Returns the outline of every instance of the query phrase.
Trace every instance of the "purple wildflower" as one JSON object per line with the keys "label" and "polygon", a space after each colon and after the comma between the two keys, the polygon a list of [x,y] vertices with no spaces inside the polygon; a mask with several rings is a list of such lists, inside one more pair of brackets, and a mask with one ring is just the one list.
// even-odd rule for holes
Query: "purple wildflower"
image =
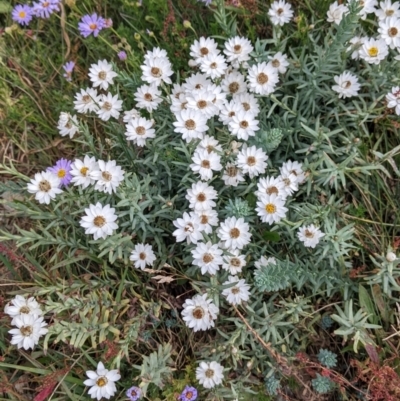
{"label": "purple wildflower", "polygon": [[16,5],[12,11],[12,17],[13,21],[17,22],[22,25],[28,25],[30,21],[31,21],[33,16],[33,12],[31,7],[27,5]]}
{"label": "purple wildflower", "polygon": [[120,60],[123,61],[127,59],[127,55],[125,51],[121,51],[117,54]]}
{"label": "purple wildflower", "polygon": [[91,14],[93,15],[86,15],[82,17],[81,22],[79,22],[78,27],[82,36],[86,38],[87,37],[91,34],[93,33],[93,37],[97,37],[99,33],[105,26],[105,19],[99,16],[98,17],[96,13]]}
{"label": "purple wildflower", "polygon": [[68,61],[63,67],[63,68],[65,72],[63,75],[66,79],[67,81],[71,81],[71,77],[73,70],[75,66],[75,62],[73,61]]}
{"label": "purple wildflower", "polygon": [[202,2],[207,6],[211,4],[212,2],[212,0],[198,0],[199,3],[199,1]]}
{"label": "purple wildflower", "polygon": [[178,398],[178,400],[183,401],[193,401],[197,399],[198,393],[196,388],[190,386],[186,386],[182,393],[181,394]]}
{"label": "purple wildflower", "polygon": [[132,401],[136,401],[140,398],[141,394],[141,389],[138,387],[134,386],[130,388],[129,388],[126,393],[127,397]]}
{"label": "purple wildflower", "polygon": [[61,186],[68,186],[72,178],[71,173],[70,175],[71,167],[71,161],[61,158],[63,159],[58,160],[55,166],[51,167],[48,168],[47,171],[51,172],[57,176],[60,180],[61,182]]}
{"label": "purple wildflower", "polygon": [[39,0],[39,2],[35,2],[33,5],[33,11],[37,17],[44,18],[49,18],[52,13],[56,11],[59,11],[59,6],[60,0]]}

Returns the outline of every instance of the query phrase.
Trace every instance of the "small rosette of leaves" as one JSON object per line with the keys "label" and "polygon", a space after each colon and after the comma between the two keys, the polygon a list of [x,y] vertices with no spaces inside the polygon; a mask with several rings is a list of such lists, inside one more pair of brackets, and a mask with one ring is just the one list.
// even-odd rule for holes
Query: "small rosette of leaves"
{"label": "small rosette of leaves", "polygon": [[276,395],[278,394],[278,390],[281,386],[280,384],[280,380],[275,377],[275,375],[273,375],[265,379],[265,386],[267,391],[269,395]]}
{"label": "small rosette of leaves", "polygon": [[321,394],[324,394],[330,392],[334,387],[334,382],[330,379],[327,377],[322,376],[318,374],[316,378],[312,380],[312,386],[315,391]]}
{"label": "small rosette of leaves", "polygon": [[280,128],[275,128],[270,130],[261,130],[256,133],[255,137],[250,140],[251,144],[263,149],[267,153],[277,149],[280,144],[283,137],[283,132]]}
{"label": "small rosette of leaves", "polygon": [[334,368],[337,364],[337,358],[336,354],[328,350],[322,349],[320,349],[319,353],[317,356],[320,363],[329,368]]}

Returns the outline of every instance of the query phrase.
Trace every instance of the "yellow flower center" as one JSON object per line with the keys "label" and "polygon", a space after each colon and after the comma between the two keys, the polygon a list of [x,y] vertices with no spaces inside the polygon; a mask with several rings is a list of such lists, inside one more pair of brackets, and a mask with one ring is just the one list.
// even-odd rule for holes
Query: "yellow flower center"
{"label": "yellow flower center", "polygon": [[60,178],[64,178],[66,175],[66,170],[64,169],[60,169],[57,174],[58,177]]}
{"label": "yellow flower center", "polygon": [[100,228],[104,226],[106,222],[105,218],[102,216],[97,216],[95,217],[93,222],[95,226]]}
{"label": "yellow flower center", "polygon": [[96,385],[99,387],[104,387],[107,383],[108,381],[106,377],[99,377],[96,382]]}
{"label": "yellow flower center", "polygon": [[82,167],[80,170],[80,174],[81,172],[82,176],[86,177],[88,170],[89,170],[88,167]]}
{"label": "yellow flower center", "polygon": [[93,23],[89,25],[89,27],[91,30],[95,30],[97,28],[97,24]]}
{"label": "yellow flower center", "polygon": [[20,18],[25,18],[26,16],[26,12],[24,11],[20,11],[18,15],[19,15]]}
{"label": "yellow flower center", "polygon": [[368,49],[368,53],[370,57],[375,57],[377,56],[379,52],[378,47],[374,46],[373,46]]}
{"label": "yellow flower center", "polygon": [[271,203],[269,203],[265,205],[265,210],[268,214],[272,214],[276,212],[276,206],[273,204]]}

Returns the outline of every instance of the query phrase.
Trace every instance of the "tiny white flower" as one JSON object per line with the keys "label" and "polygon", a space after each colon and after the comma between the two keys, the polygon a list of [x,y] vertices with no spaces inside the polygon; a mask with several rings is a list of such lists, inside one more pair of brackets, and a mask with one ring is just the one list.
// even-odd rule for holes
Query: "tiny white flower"
{"label": "tiny white flower", "polygon": [[186,326],[193,329],[194,332],[207,330],[215,325],[214,322],[217,318],[219,311],[218,307],[215,305],[211,299],[207,299],[207,293],[202,295],[196,295],[191,299],[187,299],[183,305],[182,318],[185,322]]}
{"label": "tiny white flower", "polygon": [[89,77],[93,84],[93,87],[99,87],[102,89],[107,90],[109,85],[113,83],[113,79],[118,75],[112,70],[112,65],[105,60],[101,60],[96,64],[92,64],[89,70]]}
{"label": "tiny white flower", "polygon": [[272,177],[268,176],[264,178],[261,178],[257,184],[258,189],[255,194],[260,198],[266,195],[272,195],[274,194],[284,200],[288,196],[285,188],[285,184],[282,182],[281,177]]}
{"label": "tiny white flower", "polygon": [[200,64],[202,59],[203,58],[210,54],[219,54],[218,46],[214,39],[208,38],[200,37],[200,39],[195,41],[190,47],[190,56],[194,59],[197,64]]}
{"label": "tiny white flower", "polygon": [[142,76],[142,80],[150,84],[154,84],[158,87],[163,82],[170,84],[172,83],[170,77],[173,73],[171,63],[167,58],[154,57],[146,60],[144,64],[140,67],[143,73]]}
{"label": "tiny white flower", "polygon": [[270,61],[267,65],[266,61],[252,66],[248,69],[248,80],[249,90],[255,93],[262,95],[269,95],[275,91],[276,85],[279,81],[279,77],[276,69],[272,65]]}
{"label": "tiny white flower", "polygon": [[81,227],[85,228],[85,234],[93,234],[95,240],[101,238],[105,239],[107,236],[112,235],[113,231],[118,228],[118,224],[116,223],[117,217],[115,213],[115,208],[111,208],[110,205],[106,205],[103,207],[99,201],[96,205],[91,204],[85,211],[86,215],[82,216],[80,223]]}
{"label": "tiny white flower", "polygon": [[220,112],[218,111],[222,108],[226,101],[226,93],[222,90],[221,86],[214,84],[212,84],[206,89],[213,94],[213,98],[212,102],[217,108],[216,116]]}
{"label": "tiny white flower", "polygon": [[198,216],[200,220],[200,225],[199,230],[204,233],[208,234],[212,233],[212,226],[218,226],[218,215],[216,211],[212,209],[202,210],[197,210],[195,209],[194,211]]}
{"label": "tiny white flower", "polygon": [[249,231],[249,225],[245,222],[243,218],[238,219],[234,216],[232,217],[228,217],[225,221],[221,223],[217,233],[218,236],[223,243],[224,246],[233,250],[236,249],[242,249],[250,243],[251,234]]}
{"label": "tiny white flower", "polygon": [[72,139],[74,135],[78,132],[79,132],[79,124],[76,115],[71,115],[70,113],[62,112],[61,111],[59,118],[57,127],[61,136],[65,136],[68,135]]}
{"label": "tiny white flower", "polygon": [[208,150],[203,149],[199,149],[194,152],[192,159],[193,163],[190,166],[191,170],[195,173],[199,174],[201,180],[206,181],[211,180],[213,176],[213,171],[219,171],[223,168],[220,162],[221,156],[214,152],[208,152]]}
{"label": "tiny white flower", "polygon": [[71,182],[76,186],[80,185],[84,188],[86,188],[90,185],[94,184],[95,180],[90,176],[94,171],[98,171],[98,164],[95,158],[90,156],[86,155],[83,161],[79,159],[75,159],[75,160],[71,165],[71,169],[70,173],[72,176]]}
{"label": "tiny white flower", "polygon": [[222,283],[223,286],[236,283],[235,285],[225,289],[222,291],[222,295],[226,298],[228,303],[235,305],[241,304],[243,300],[245,302],[249,300],[250,294],[250,287],[244,279],[240,279],[236,276],[228,276],[228,280]]}
{"label": "tiny white flower", "polygon": [[227,57],[228,62],[235,64],[239,64],[250,60],[250,54],[254,49],[249,39],[242,37],[236,36],[231,38],[225,42],[224,46],[225,46],[224,52]]}
{"label": "tiny white flower", "polygon": [[252,112],[247,112],[242,110],[232,116],[232,120],[229,123],[229,128],[231,135],[235,135],[239,139],[246,141],[248,140],[249,136],[255,136],[255,132],[259,130],[258,121],[255,117]]}
{"label": "tiny white flower", "polygon": [[385,59],[388,54],[388,47],[384,39],[380,39],[376,40],[372,38],[365,40],[362,45],[359,51],[359,57],[371,64],[378,64],[384,59]]}
{"label": "tiny white flower", "polygon": [[36,173],[34,178],[27,185],[27,189],[29,193],[35,194],[35,198],[39,203],[44,204],[42,203],[49,204],[52,199],[55,199],[56,195],[63,192],[59,187],[61,182],[59,178],[53,173],[44,171],[40,173]]}
{"label": "tiny white flower", "polygon": [[[239,113],[241,111],[246,112],[243,108],[241,104],[236,100],[234,99],[229,102],[225,103],[220,110],[219,117],[220,121],[225,125],[229,125],[230,122],[233,121],[233,117]],[[253,112],[248,111],[248,113],[250,113],[254,115]]]}
{"label": "tiny white flower", "polygon": [[214,137],[207,135],[206,134],[202,140],[201,140],[196,149],[197,150],[206,150],[209,152],[207,153],[216,152],[222,152],[222,148],[218,141]]}
{"label": "tiny white flower", "polygon": [[200,68],[203,73],[208,77],[215,79],[221,77],[225,72],[227,68],[225,57],[220,54],[213,53],[206,56],[201,59]]}
{"label": "tiny white flower", "polygon": [[116,192],[116,189],[124,178],[125,171],[121,169],[121,167],[116,165],[116,161],[110,161],[106,162],[102,160],[98,160],[98,170],[95,170],[90,173],[90,177],[97,181],[96,182],[95,189],[103,192],[111,194],[112,192]]}
{"label": "tiny white flower", "polygon": [[152,266],[156,258],[151,245],[147,244],[140,243],[135,245],[135,247],[132,251],[129,259],[134,262],[135,268],[139,268],[143,270],[147,267],[145,265]]}
{"label": "tiny white flower", "polygon": [[300,241],[304,242],[304,246],[314,248],[316,247],[320,240],[320,238],[326,235],[318,228],[312,224],[308,226],[301,227],[298,232],[297,235]]}
{"label": "tiny white flower", "polygon": [[208,89],[208,88],[212,83],[207,77],[205,74],[199,73],[198,73],[190,75],[182,85],[184,89],[186,94],[191,94],[194,92],[204,89]]}
{"label": "tiny white flower", "polygon": [[191,252],[194,259],[193,264],[201,268],[201,272],[203,275],[207,273],[214,275],[218,271],[220,267],[223,263],[222,254],[223,250],[219,249],[217,244],[213,244],[209,241],[206,243],[197,243],[197,247],[193,250]]}
{"label": "tiny white flower", "polygon": [[358,7],[358,5],[361,5],[362,7],[358,14],[361,18],[361,19],[365,20],[367,16],[367,14],[376,12],[375,6],[377,6],[377,0],[349,0],[349,3],[356,2]]}
{"label": "tiny white flower", "polygon": [[271,4],[271,8],[269,9],[268,14],[270,18],[273,25],[278,25],[282,26],[286,23],[289,22],[293,15],[293,12],[290,4],[287,3],[283,0],[278,0],[280,1],[275,1]]}
{"label": "tiny white flower", "polygon": [[208,389],[214,387],[217,385],[221,384],[224,377],[223,374],[223,368],[216,360],[211,362],[200,362],[200,366],[196,370],[196,378],[203,387]]}
{"label": "tiny white flower", "polygon": [[285,200],[279,197],[275,194],[270,195],[265,195],[261,197],[257,203],[257,207],[256,209],[258,216],[260,216],[262,221],[271,225],[271,224],[279,222],[281,219],[286,217],[286,212],[289,210],[285,206]]}
{"label": "tiny white flower", "polygon": [[208,210],[216,206],[214,199],[217,199],[217,191],[211,186],[206,183],[200,181],[192,184],[192,187],[187,190],[186,198],[190,203],[189,207],[198,211],[203,210]]}
{"label": "tiny white flower", "polygon": [[399,7],[400,5],[398,1],[394,2],[393,4],[391,0],[384,0],[379,3],[379,8],[375,10],[375,13],[379,20],[383,20],[389,17],[395,17],[399,18],[400,16],[400,12]]}
{"label": "tiny white flower", "polygon": [[297,176],[290,172],[286,171],[277,178],[280,178],[284,185],[284,186],[287,196],[291,196],[294,192],[298,191],[298,183]]}
{"label": "tiny white flower", "polygon": [[97,398],[98,401],[104,398],[108,399],[114,395],[117,391],[115,383],[121,378],[118,370],[112,370],[110,371],[105,368],[103,363],[99,361],[96,371],[85,371],[88,379],[83,382],[83,384],[90,387],[88,394],[93,398]]}
{"label": "tiny white flower", "polygon": [[187,98],[185,94],[181,94],[177,97],[179,98],[172,97],[170,98],[171,100],[171,104],[170,109],[172,113],[176,115],[182,111],[187,109]]}
{"label": "tiny white flower", "polygon": [[269,56],[270,64],[272,67],[276,69],[279,73],[283,74],[286,72],[288,65],[289,67],[289,63],[287,60],[287,56],[281,52],[279,52],[272,56]]}
{"label": "tiny white flower", "polygon": [[132,118],[126,126],[127,132],[126,130],[125,134],[128,140],[132,140],[135,143],[140,147],[142,147],[146,144],[146,140],[150,138],[155,138],[155,129],[152,128],[153,122],[142,117],[137,118]]}
{"label": "tiny white flower", "polygon": [[342,4],[339,5],[337,1],[335,1],[335,2],[331,4],[327,13],[327,21],[339,25],[344,15],[348,14],[349,10],[347,6]]}
{"label": "tiny white flower", "polygon": [[386,95],[387,107],[390,108],[395,108],[395,113],[400,116],[400,86],[392,87],[391,92],[390,92]]}
{"label": "tiny white flower", "polygon": [[296,176],[296,180],[298,184],[300,184],[304,182],[305,178],[305,173],[302,168],[302,163],[295,161],[288,160],[287,162],[283,163],[281,167],[280,168],[280,173],[284,175],[289,174],[293,174]]}
{"label": "tiny white flower", "polygon": [[144,56],[144,59],[147,61],[156,58],[168,58],[167,50],[163,49],[158,48],[160,47],[156,47],[151,50],[148,50]]}
{"label": "tiny white flower", "polygon": [[264,173],[267,165],[265,162],[267,161],[268,157],[262,149],[256,148],[256,146],[252,146],[241,150],[238,154],[236,164],[240,168],[241,168],[244,174],[248,174],[252,178],[259,175]]}
{"label": "tiny white flower", "polygon": [[110,92],[106,95],[100,95],[99,103],[99,107],[96,111],[96,113],[102,121],[108,121],[112,117],[118,119],[122,108],[122,100],[119,100],[118,95],[111,96],[113,95]]}
{"label": "tiny white flower", "polygon": [[335,83],[337,84],[332,86],[332,90],[333,90],[339,94],[338,98],[345,98],[355,96],[357,96],[360,88],[360,84],[358,82],[358,78],[354,75],[349,72],[345,71],[340,76],[334,76]]}
{"label": "tiny white flower", "polygon": [[240,251],[236,249],[237,250],[229,250],[227,254],[224,255],[223,260],[222,268],[225,270],[229,271],[231,275],[237,275],[237,274],[242,272],[243,267],[245,267],[246,263],[245,255],[240,254]]}
{"label": "tiny white flower", "polygon": [[259,113],[260,109],[257,98],[252,94],[248,93],[245,92],[234,96],[233,100],[238,103],[242,106],[243,110],[252,112],[255,116]]}
{"label": "tiny white flower", "polygon": [[247,83],[245,82],[245,78],[240,72],[236,71],[233,72],[225,75],[225,76],[221,82],[221,87],[224,92],[229,95],[237,95],[241,93],[243,93],[247,91]]}
{"label": "tiny white flower", "polygon": [[87,88],[85,89],[81,89],[81,91],[75,95],[74,108],[80,113],[84,114],[88,112],[92,112],[98,110],[98,105],[100,98],[98,93],[96,89],[92,88]]}
{"label": "tiny white flower", "polygon": [[214,93],[206,89],[203,89],[187,95],[187,108],[198,110],[200,112],[208,119],[219,113],[219,109],[214,103],[215,96]]}
{"label": "tiny white flower", "polygon": [[267,267],[270,265],[276,265],[276,259],[273,257],[269,257],[267,258],[263,256],[261,256],[261,258],[257,260],[254,264],[256,268],[256,269],[260,269],[263,267]]}
{"label": "tiny white flower", "polygon": [[140,113],[134,108],[132,109],[124,112],[123,122],[127,124],[134,118],[138,118],[140,117]]}
{"label": "tiny white flower", "polygon": [[379,22],[378,31],[380,38],[385,40],[386,44],[392,49],[400,47],[400,19],[397,17],[389,17]]}
{"label": "tiny white flower", "polygon": [[39,316],[43,314],[39,304],[33,296],[27,299],[23,296],[17,294],[5,307],[4,312],[12,318],[11,324],[15,326],[15,318],[19,316],[24,314],[33,315]]}
{"label": "tiny white flower", "polygon": [[157,109],[159,105],[162,101],[161,95],[161,91],[157,87],[157,86],[153,84],[151,85],[143,85],[138,88],[134,95],[134,98],[137,103],[136,106],[139,108],[146,109],[149,113]]}
{"label": "tiny white flower", "polygon": [[360,49],[362,45],[367,38],[366,37],[362,37],[356,36],[349,41],[350,45],[346,50],[347,51],[352,51],[351,58],[355,60],[358,60],[360,57]]}
{"label": "tiny white flower", "polygon": [[201,139],[204,137],[204,133],[210,128],[207,125],[207,117],[202,113],[198,110],[192,109],[188,109],[186,110],[182,110],[175,114],[177,121],[173,123],[174,127],[174,131],[182,134],[182,138],[188,143],[194,139]]}
{"label": "tiny white flower", "polygon": [[203,238],[200,229],[201,225],[200,224],[200,219],[198,215],[192,212],[190,214],[185,212],[182,217],[177,219],[173,221],[173,225],[178,228],[173,232],[173,236],[175,236],[177,242],[181,242],[186,240],[188,244],[192,243],[196,243]]}
{"label": "tiny white flower", "polygon": [[38,344],[41,336],[45,335],[48,331],[46,322],[44,322],[44,318],[40,316],[28,314],[22,314],[13,318],[13,325],[17,327],[8,331],[12,334],[11,345],[17,345],[17,348],[24,348],[25,350],[32,349]]}
{"label": "tiny white flower", "polygon": [[245,179],[243,176],[241,169],[236,166],[235,164],[231,163],[227,163],[225,167],[224,174],[223,172],[222,178],[224,181],[225,185],[230,186],[235,186],[235,187],[241,182],[245,181]]}

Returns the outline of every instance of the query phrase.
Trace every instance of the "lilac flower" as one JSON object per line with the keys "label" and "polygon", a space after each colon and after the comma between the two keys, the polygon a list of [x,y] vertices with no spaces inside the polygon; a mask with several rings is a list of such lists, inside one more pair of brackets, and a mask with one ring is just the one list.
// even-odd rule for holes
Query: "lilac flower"
{"label": "lilac flower", "polygon": [[127,397],[132,401],[136,401],[140,398],[141,394],[141,389],[138,387],[134,386],[130,388],[129,388],[126,393]]}
{"label": "lilac flower", "polygon": [[63,159],[58,160],[55,166],[51,167],[48,168],[47,171],[51,172],[57,176],[60,180],[61,187],[62,186],[68,186],[72,178],[71,173],[70,175],[71,167],[71,161],[61,158]]}
{"label": "lilac flower", "polygon": [[63,68],[65,72],[63,75],[67,80],[67,81],[71,81],[71,77],[73,70],[75,66],[75,62],[73,61],[68,61],[63,67]]}
{"label": "lilac flower", "polygon": [[121,51],[117,54],[120,60],[123,61],[127,59],[127,55],[125,51]]}
{"label": "lilac flower", "polygon": [[22,25],[28,25],[30,21],[31,21],[33,16],[33,12],[31,7],[27,5],[16,5],[12,11],[12,17],[13,21],[17,22]]}
{"label": "lilac flower", "polygon": [[59,11],[59,6],[60,0],[39,0],[39,2],[35,2],[33,5],[33,11],[37,17],[44,18],[49,18],[52,13],[56,11]]}
{"label": "lilac flower", "polygon": [[202,2],[207,6],[211,4],[212,2],[212,0],[198,0],[198,2]]}
{"label": "lilac flower", "polygon": [[197,397],[198,393],[196,388],[188,386],[187,385],[181,394],[178,398],[178,400],[183,401],[193,401],[197,399]]}
{"label": "lilac flower", "polygon": [[105,26],[105,19],[99,16],[98,17],[96,13],[91,14],[93,15],[86,15],[82,17],[81,22],[79,22],[78,27],[82,36],[86,38],[87,37],[91,34],[93,33],[93,37],[97,37],[99,33]]}

